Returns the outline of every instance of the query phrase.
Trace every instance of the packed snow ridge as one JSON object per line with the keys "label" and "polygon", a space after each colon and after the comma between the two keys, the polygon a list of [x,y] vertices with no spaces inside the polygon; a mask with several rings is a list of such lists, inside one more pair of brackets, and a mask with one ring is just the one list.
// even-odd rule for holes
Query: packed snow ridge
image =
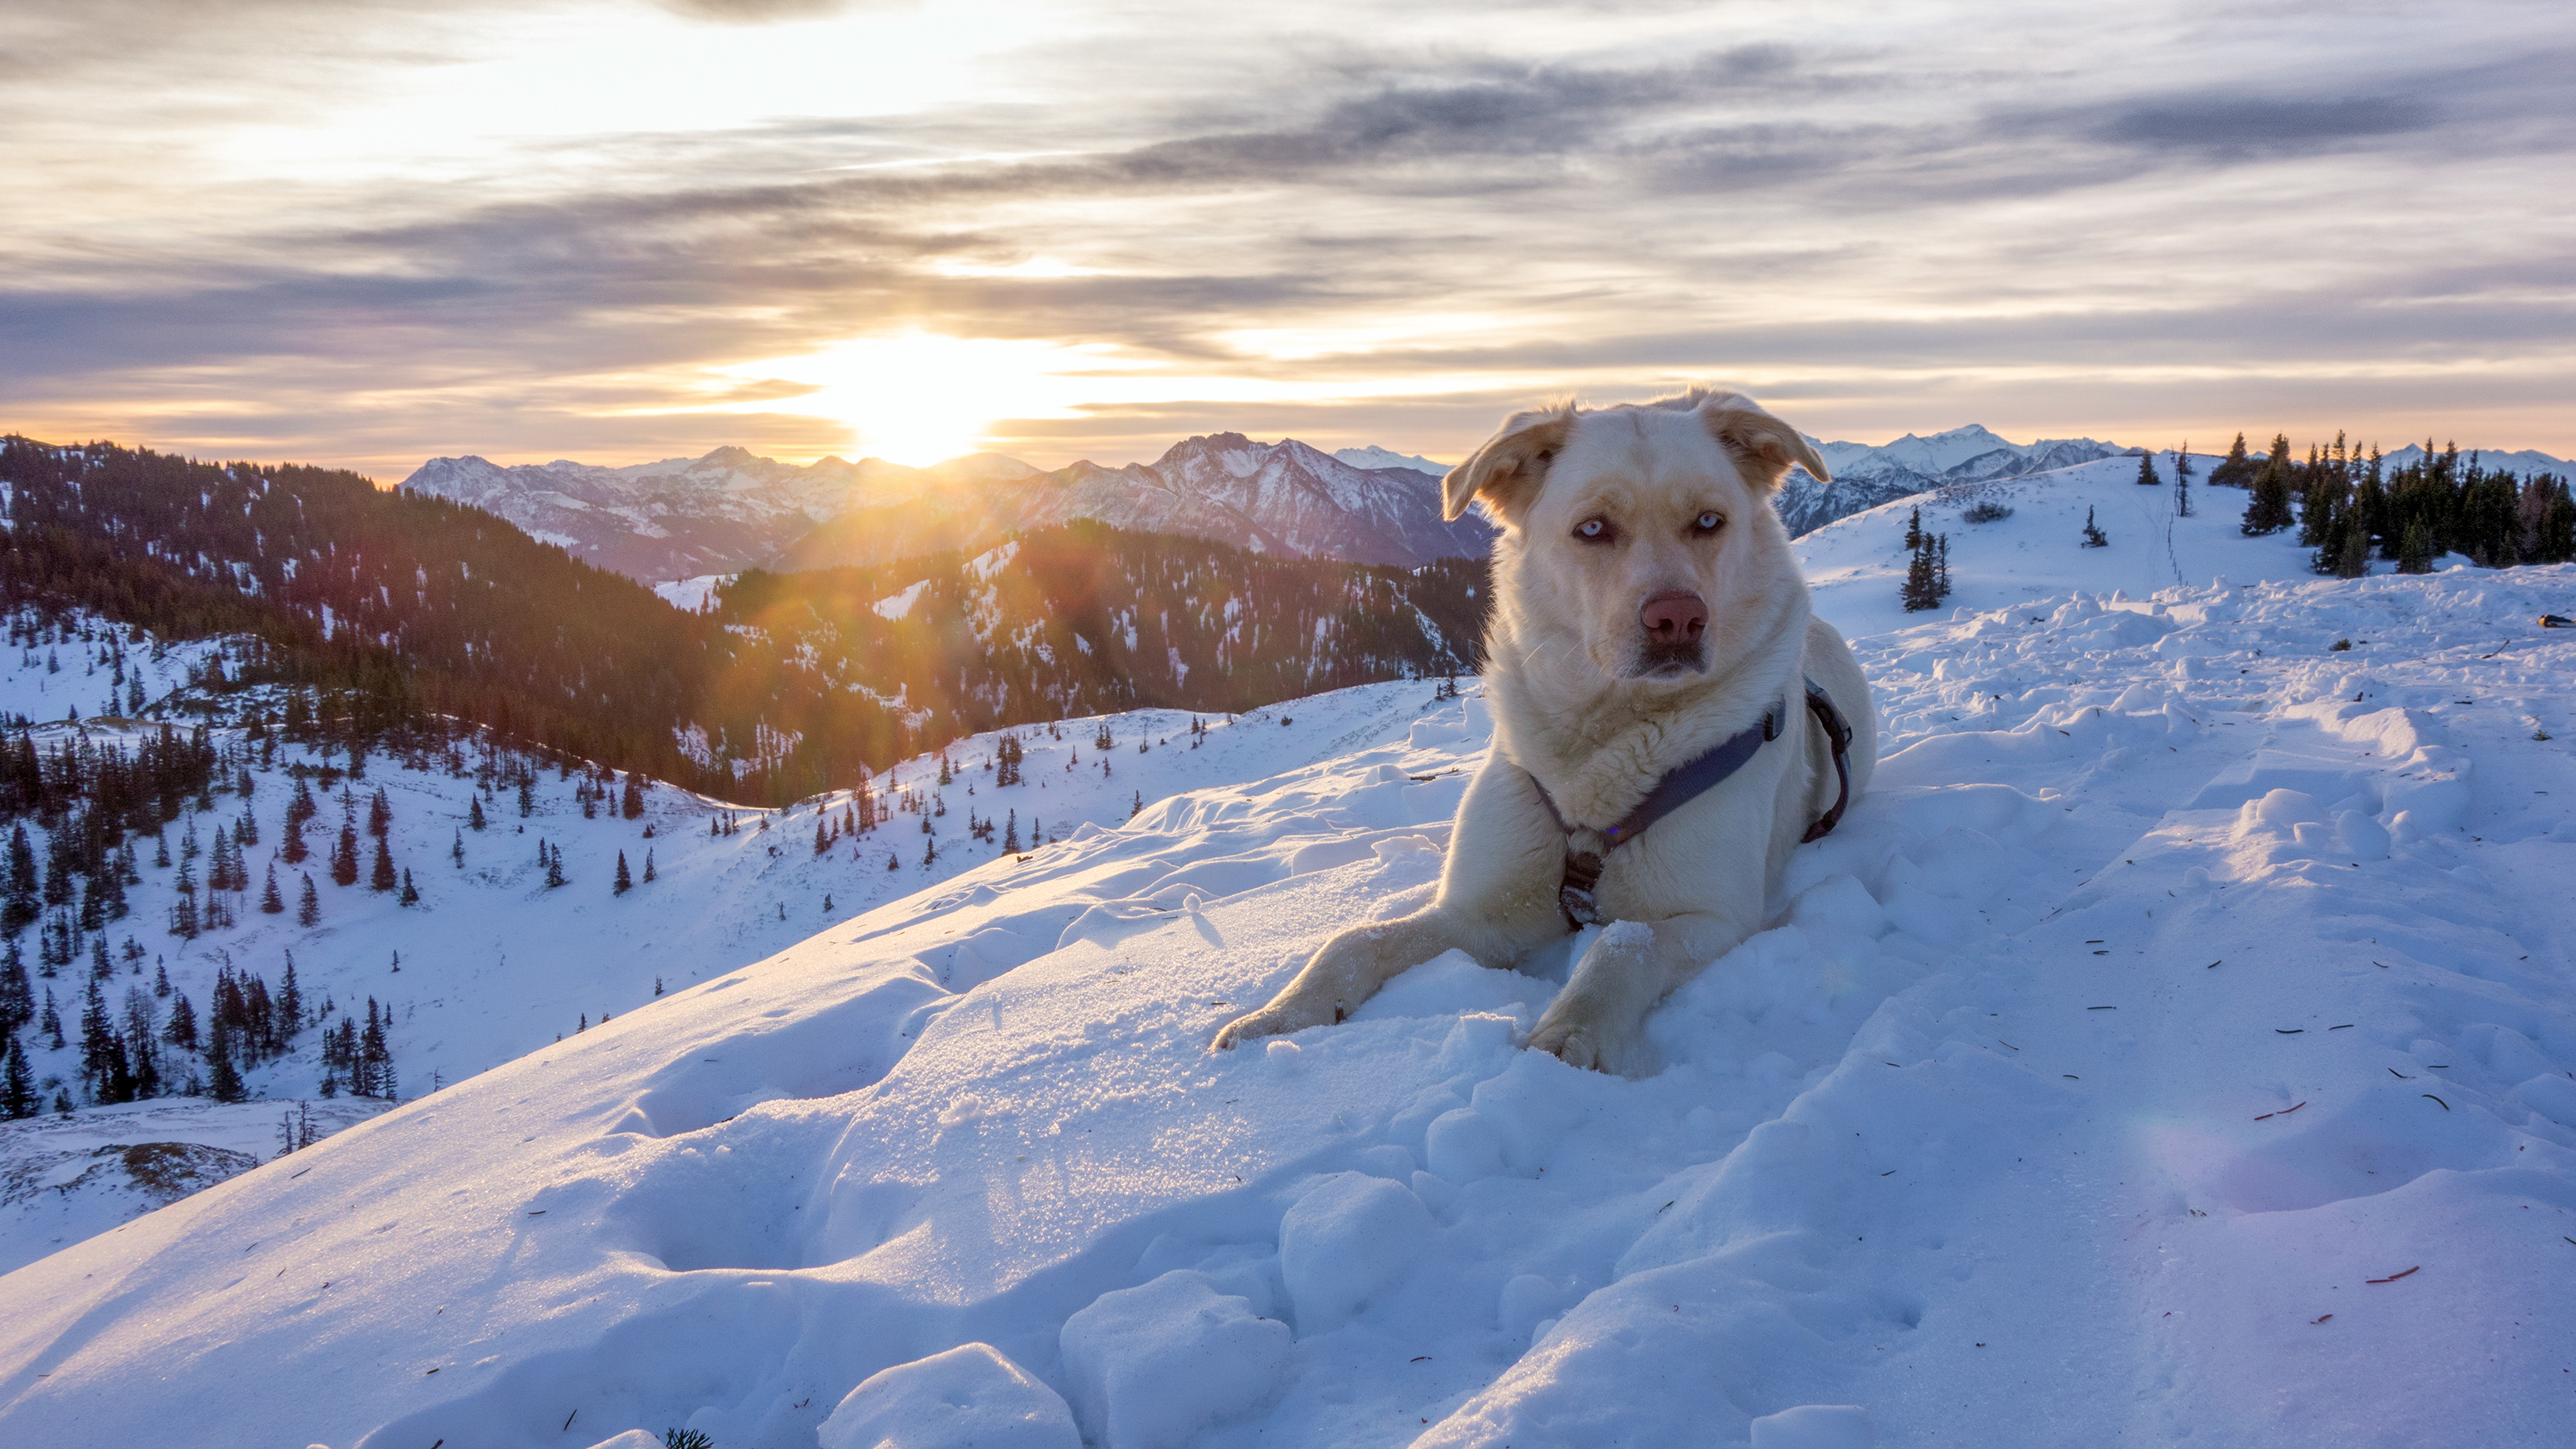
{"label": "packed snow ridge", "polygon": [[[1833,835],[1797,854],[1770,923],[1656,1012],[1657,1069],[1634,1080],[1581,1072],[1517,1046],[1584,942],[1511,973],[1450,955],[1421,963],[1343,1024],[1212,1056],[1213,1031],[1279,987],[1334,930],[1426,899],[1461,791],[1491,739],[1484,704],[1391,684],[1298,702],[1267,750],[1239,723],[1240,772],[1027,855],[1000,855],[752,964],[651,1002],[0,1279],[0,1427],[24,1443],[154,1442],[179,1424],[221,1424],[228,1440],[332,1445],[638,1445],[689,1428],[720,1446],[1902,1444],[2488,1445],[2557,1442],[2576,1353],[2576,948],[2564,902],[2576,851],[2575,632],[2538,627],[2576,592],[2576,567],[2224,584],[2186,530],[2150,549],[2114,523],[2113,545],[2201,575],[2143,590],[2038,587],[1855,640],[1884,718],[1879,782]],[[1867,557],[1902,520],[1856,518],[1806,547]],[[622,948],[559,936],[532,954],[567,973]]]}

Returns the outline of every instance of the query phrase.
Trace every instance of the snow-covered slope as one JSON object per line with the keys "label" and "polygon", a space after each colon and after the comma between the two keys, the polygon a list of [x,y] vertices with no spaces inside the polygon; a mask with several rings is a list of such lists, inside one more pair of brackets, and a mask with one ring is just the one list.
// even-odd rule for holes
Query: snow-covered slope
{"label": "snow-covered slope", "polygon": [[[457,774],[439,757],[376,756],[352,794],[362,823],[367,795],[382,787],[392,805],[389,853],[417,881],[422,902],[331,882],[324,861],[343,816],[333,791],[305,836],[315,856],[298,868],[276,862],[294,769],[346,758],[290,745],[248,765],[254,792],[217,791],[211,812],[188,811],[166,831],[174,863],[156,867],[152,840],[142,840],[129,914],[100,933],[116,965],[104,988],[111,1012],[160,973],[204,1015],[218,968],[258,973],[274,988],[291,954],[305,998],[357,1017],[370,997],[384,1004],[398,1089],[407,1098],[468,1077],[680,988],[774,953],[833,923],[953,877],[1001,854],[1005,830],[1059,837],[1124,823],[1139,800],[1270,773],[1283,755],[1302,760],[1401,732],[1436,686],[1424,683],[1358,687],[1253,715],[1213,718],[1193,737],[1188,713],[1151,710],[1022,730],[1026,784],[993,788],[994,735],[975,736],[949,749],[958,778],[941,788],[936,756],[902,762],[876,780],[881,799],[920,801],[928,815],[910,813],[816,853],[815,825],[846,816],[852,797],[840,792],[770,815],[655,784],[639,820],[619,819],[613,798],[587,818],[575,799],[579,779],[543,769],[524,818],[507,783],[482,798],[488,828],[469,828],[479,752],[464,749]],[[80,1106],[70,1147],[52,1121],[0,1125],[0,1272],[160,1203],[113,1171],[77,1172],[68,1152],[157,1142],[274,1155],[278,1115],[313,1099],[324,1075],[318,1029],[304,1030],[284,1055],[244,1073],[255,1102],[239,1109],[185,1097],[152,1100],[152,1110]],[[104,623],[75,619],[54,642],[12,652],[18,667],[0,670],[0,711],[46,722],[32,732],[43,753],[76,738],[63,716],[76,706],[93,744],[127,743],[159,724],[95,721],[109,689]],[[251,890],[231,899],[236,924],[182,939],[167,929],[182,867],[202,881],[208,861],[186,851],[248,815],[262,834],[249,855]],[[77,961],[31,983],[65,1023],[64,1048],[34,1026],[19,1034],[47,1102],[62,1087],[81,1102],[79,1016],[90,973],[86,936]],[[226,647],[223,640],[164,646],[122,630],[127,673],[184,720],[173,694]],[[320,922],[302,927],[293,910],[302,873],[318,882]],[[540,840],[562,853],[568,886],[547,888],[536,853]],[[172,1082],[209,1073],[194,1053],[168,1049]],[[255,903],[273,868],[289,911],[264,915]],[[208,1157],[189,1182],[227,1175],[249,1162]],[[969,836],[968,821],[990,813],[998,822],[990,843]],[[623,896],[611,890],[621,852],[637,885]],[[1104,722],[1118,744],[1105,758],[1092,743]],[[39,969],[34,931],[20,940],[31,974]],[[174,1003],[145,991],[163,1023]],[[319,1131],[357,1119],[333,1108]],[[710,835],[716,819],[740,822],[735,834]],[[47,836],[29,822],[40,859]]]}
{"label": "snow-covered slope", "polygon": [[[2576,960],[2563,887],[2576,863],[2575,634],[2533,627],[2576,595],[2576,567],[2166,589],[2130,604],[2062,590],[1860,641],[1885,722],[1879,783],[1831,838],[1799,851],[1773,922],[1655,1014],[1663,1070],[1639,1081],[1588,1074],[1516,1048],[1565,963],[1499,973],[1452,956],[1419,965],[1347,1023],[1215,1057],[1202,1044],[1337,928],[1424,900],[1489,723],[1473,697],[1391,730],[1355,711],[1323,740],[1234,736],[1268,766],[1040,853],[975,869],[455,1086],[0,1279],[0,1430],[25,1443],[152,1443],[189,1424],[254,1443],[597,1445],[626,1430],[700,1429],[721,1446],[950,1444],[1004,1421],[1029,1445],[1098,1445],[1747,1443],[1935,1443],[2483,1446],[2557,1441],[2576,1344]],[[512,948],[523,969],[626,955],[593,927]]]}
{"label": "snow-covered slope", "polygon": [[1835,481],[1821,485],[1802,469],[1793,470],[1774,501],[1793,535],[1800,535],[1830,522],[1890,500],[1948,484],[1973,483],[2059,469],[2120,454],[2119,446],[2088,439],[2041,439],[2027,445],[2013,443],[1981,425],[1973,424],[1924,437],[1910,434],[1879,446],[1845,441],[1816,444]]}
{"label": "snow-covered slope", "polygon": [[[2141,598],[2178,585],[2206,585],[2219,576],[2235,584],[2308,578],[2310,549],[2298,545],[2296,529],[2257,538],[2243,537],[2239,525],[2249,496],[2244,490],[2201,486],[2213,460],[2194,453],[2193,515],[2177,517],[2171,452],[2155,458],[2162,487],[2140,486],[2138,458],[2126,455],[2020,478],[1949,487],[1884,503],[1827,524],[1793,543],[1821,614],[1851,635],[1874,634],[1922,621],[1902,607],[1900,593],[1907,566],[1906,528],[1917,507],[1924,530],[1948,536],[1954,591],[1941,609],[1990,610],[2079,590]],[[2014,511],[1997,522],[1969,523],[1963,514],[1979,503],[1998,503]],[[2107,548],[2082,547],[2088,510],[2109,541]]]}

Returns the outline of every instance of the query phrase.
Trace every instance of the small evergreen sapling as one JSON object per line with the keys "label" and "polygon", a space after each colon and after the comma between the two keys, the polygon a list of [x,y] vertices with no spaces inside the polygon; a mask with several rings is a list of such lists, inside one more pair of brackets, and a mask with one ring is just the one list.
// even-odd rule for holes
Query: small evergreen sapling
{"label": "small evergreen sapling", "polygon": [[320,919],[317,888],[310,874],[305,872],[302,877],[297,917],[299,926],[310,928],[318,924]]}
{"label": "small evergreen sapling", "polygon": [[617,853],[615,873],[612,888],[612,896],[622,896],[633,888],[633,883],[626,858],[621,850]]}
{"label": "small evergreen sapling", "polygon": [[2083,527],[2084,540],[2082,546],[2088,548],[2107,547],[2108,543],[2107,535],[2095,524],[2094,509],[2088,505],[2087,518]]}
{"label": "small evergreen sapling", "polygon": [[2137,485],[2149,487],[2160,486],[2162,481],[2156,474],[2153,453],[2143,451],[2138,455],[2140,463],[2139,475],[2135,481]]}

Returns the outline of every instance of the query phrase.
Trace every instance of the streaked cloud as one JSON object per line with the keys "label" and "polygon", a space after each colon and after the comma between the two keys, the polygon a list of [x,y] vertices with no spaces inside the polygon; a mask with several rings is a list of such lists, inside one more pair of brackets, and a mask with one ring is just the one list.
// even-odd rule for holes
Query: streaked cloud
{"label": "streaked cloud", "polygon": [[1706,378],[1749,385],[1813,432],[1871,438],[1977,420],[2011,431],[2166,442],[2249,429],[2442,430],[2495,445],[2576,450],[2567,189],[2554,183],[2576,135],[2576,23],[2552,6],[2488,3],[2431,15],[2174,5],[2111,16],[2092,6],[1330,7],[1285,18],[1196,7],[684,1],[498,6],[111,1],[0,21],[0,43],[35,61],[0,129],[19,192],[59,199],[0,217],[0,424],[47,436],[108,435],[199,452],[341,460],[396,477],[431,453],[626,460],[735,443],[792,456],[868,450],[867,388],[831,380],[831,358],[881,357],[874,339],[931,338],[949,356],[1021,359],[992,389],[989,442],[1039,462],[1148,455],[1179,432],[1220,426],[1455,455],[1511,405],[1564,388],[1621,397]]}

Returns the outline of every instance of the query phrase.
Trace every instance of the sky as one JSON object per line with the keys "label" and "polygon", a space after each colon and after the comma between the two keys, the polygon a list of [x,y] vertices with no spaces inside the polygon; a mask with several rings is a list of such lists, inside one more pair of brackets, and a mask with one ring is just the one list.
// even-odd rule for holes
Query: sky
{"label": "sky", "polygon": [[2576,9],[2559,0],[2438,5],[1763,3],[1153,5],[1122,0],[226,0],[32,0],[0,14],[0,429],[58,442],[102,438],[205,456],[340,464],[395,482],[431,455],[624,463],[738,445],[781,458],[876,455],[913,463],[988,448],[1043,466],[1151,458],[1178,437],[1219,430],[1458,458],[1511,410],[1567,393],[1606,403],[1709,381],[1744,389],[1812,435],[1872,442],[1979,421],[2007,435],[2212,447],[2245,432],[2576,451]]}

